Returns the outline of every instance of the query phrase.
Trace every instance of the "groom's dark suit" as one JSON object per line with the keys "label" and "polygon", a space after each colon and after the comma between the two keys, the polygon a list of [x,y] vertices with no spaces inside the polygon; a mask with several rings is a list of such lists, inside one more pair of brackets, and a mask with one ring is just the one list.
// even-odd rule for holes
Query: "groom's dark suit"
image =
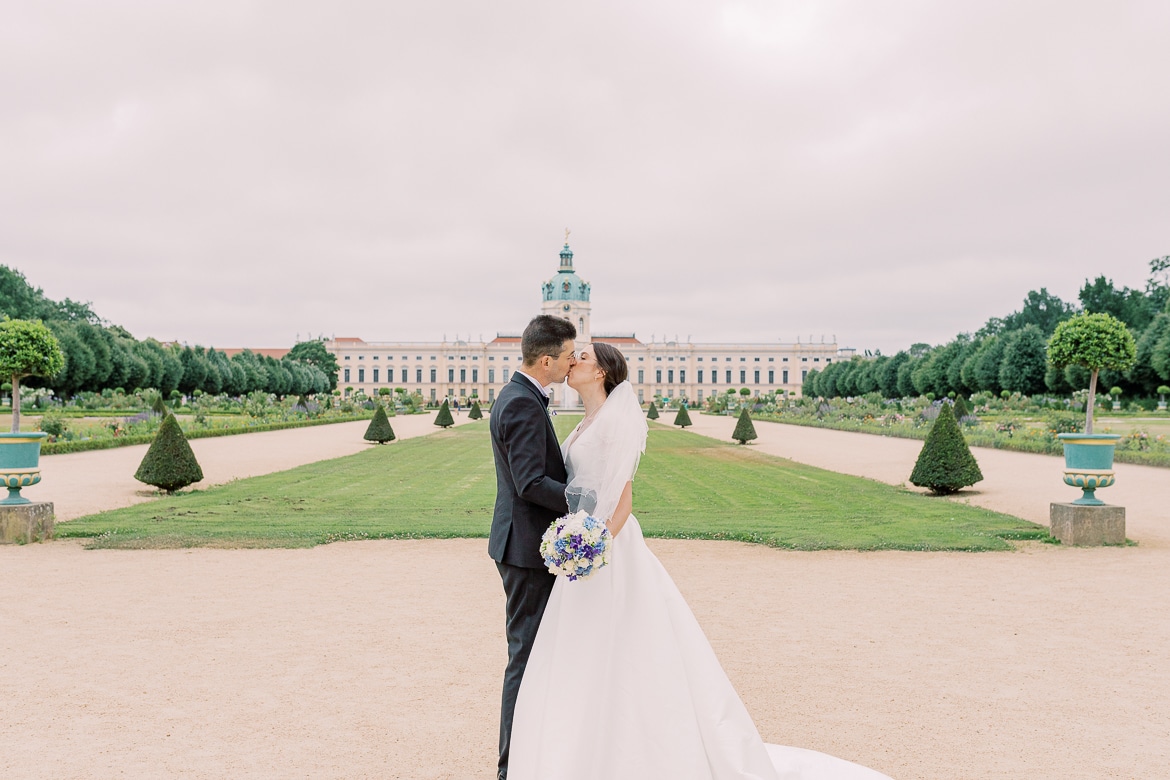
{"label": "groom's dark suit", "polygon": [[554,519],[568,512],[565,494],[567,475],[558,440],[547,413],[548,398],[527,377],[515,373],[493,404],[490,413],[490,430],[497,477],[497,495],[488,546],[490,557],[497,562],[506,595],[506,627],[509,649],[509,658],[503,683],[500,739],[499,778],[506,777],[512,721],[518,688],[555,579],[547,570],[539,551],[541,536]]}

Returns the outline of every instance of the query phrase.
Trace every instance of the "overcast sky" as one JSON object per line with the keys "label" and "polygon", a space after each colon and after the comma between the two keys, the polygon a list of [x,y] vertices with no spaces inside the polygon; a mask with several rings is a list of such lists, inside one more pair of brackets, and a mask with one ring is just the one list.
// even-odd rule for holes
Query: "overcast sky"
{"label": "overcast sky", "polygon": [[1043,286],[1071,301],[1086,278],[1105,273],[1119,285],[1144,286],[1150,260],[1170,251],[1170,2],[775,2],[526,2],[451,0],[436,2],[5,2],[0,32],[0,262],[18,269],[52,298],[82,300],[136,336],[216,346],[286,347],[311,333],[383,340],[462,338],[519,330],[540,307],[540,283],[555,274],[565,226],[580,275],[593,285],[593,329],[699,341],[789,341],[835,334],[842,345],[891,352],[918,341],[940,343],[1018,308],[1026,292]]}

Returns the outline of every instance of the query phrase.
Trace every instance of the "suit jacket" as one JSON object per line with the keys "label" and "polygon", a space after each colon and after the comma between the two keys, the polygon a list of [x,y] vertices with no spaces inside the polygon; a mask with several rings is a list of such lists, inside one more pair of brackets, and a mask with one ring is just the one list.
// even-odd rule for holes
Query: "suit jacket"
{"label": "suit jacket", "polygon": [[490,430],[497,477],[497,495],[488,546],[490,558],[502,563],[529,568],[546,568],[539,550],[541,537],[550,524],[568,511],[565,493],[567,473],[555,432],[547,412],[548,399],[524,376],[515,373],[511,380],[501,391],[490,410]]}

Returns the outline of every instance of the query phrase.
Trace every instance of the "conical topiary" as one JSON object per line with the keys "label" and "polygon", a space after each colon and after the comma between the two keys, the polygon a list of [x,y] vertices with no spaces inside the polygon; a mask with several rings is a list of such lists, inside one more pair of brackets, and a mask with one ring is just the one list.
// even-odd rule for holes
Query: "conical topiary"
{"label": "conical topiary", "polygon": [[468,414],[468,418],[473,420],[483,419],[483,414],[480,406],[478,400],[475,400]]}
{"label": "conical topiary", "polygon": [[203,479],[203,472],[174,415],[168,413],[164,417],[159,429],[152,443],[134,476],[137,480],[170,493]]}
{"label": "conical topiary", "polygon": [[167,411],[164,400],[160,392],[155,394],[151,404],[151,411],[161,416],[165,415]]}
{"label": "conical topiary", "polygon": [[365,440],[375,442],[381,444],[394,440],[396,437],[389,422],[385,409],[381,404],[378,404],[374,415],[363,437]]}
{"label": "conical topiary", "polygon": [[445,399],[442,404],[436,417],[434,424],[444,428],[454,426],[454,421],[450,409],[448,400]]}
{"label": "conical topiary", "polygon": [[971,411],[964,396],[959,395],[955,398],[953,411],[956,420],[961,420],[971,414]]}
{"label": "conical topiary", "polygon": [[693,424],[689,416],[686,405],[682,404],[674,420],[674,424],[683,428],[684,428]]}
{"label": "conical topiary", "polygon": [[654,402],[655,401],[651,401],[649,407],[647,411],[647,419],[653,420],[658,419],[660,415]]}
{"label": "conical topiary", "polygon": [[749,441],[758,438],[755,428],[747,408],[744,408],[741,412],[732,436],[732,438],[741,444],[745,444]]}
{"label": "conical topiary", "polygon": [[972,455],[952,412],[949,404],[944,403],[926,439],[910,478],[912,484],[929,489],[936,494],[950,494],[982,480],[983,476],[975,459]]}

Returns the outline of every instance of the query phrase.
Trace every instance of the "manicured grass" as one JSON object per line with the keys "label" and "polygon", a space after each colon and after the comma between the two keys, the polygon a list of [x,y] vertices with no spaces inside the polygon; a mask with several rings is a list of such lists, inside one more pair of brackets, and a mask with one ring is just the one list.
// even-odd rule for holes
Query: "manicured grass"
{"label": "manicured grass", "polygon": [[[495,494],[495,476],[486,421],[371,449],[358,454],[82,518],[58,525],[58,537],[89,537],[93,547],[140,548],[202,546],[249,547],[301,547],[347,539],[487,537]],[[1011,546],[1004,540],[1047,538],[1046,529],[1019,519],[945,499],[931,498],[869,480],[841,475],[762,454],[752,448],[724,443],[655,423],[635,483],[635,511],[647,535],[676,538],[734,539],[796,549],[1003,550]],[[562,438],[580,418],[559,415],[555,422]]]}

